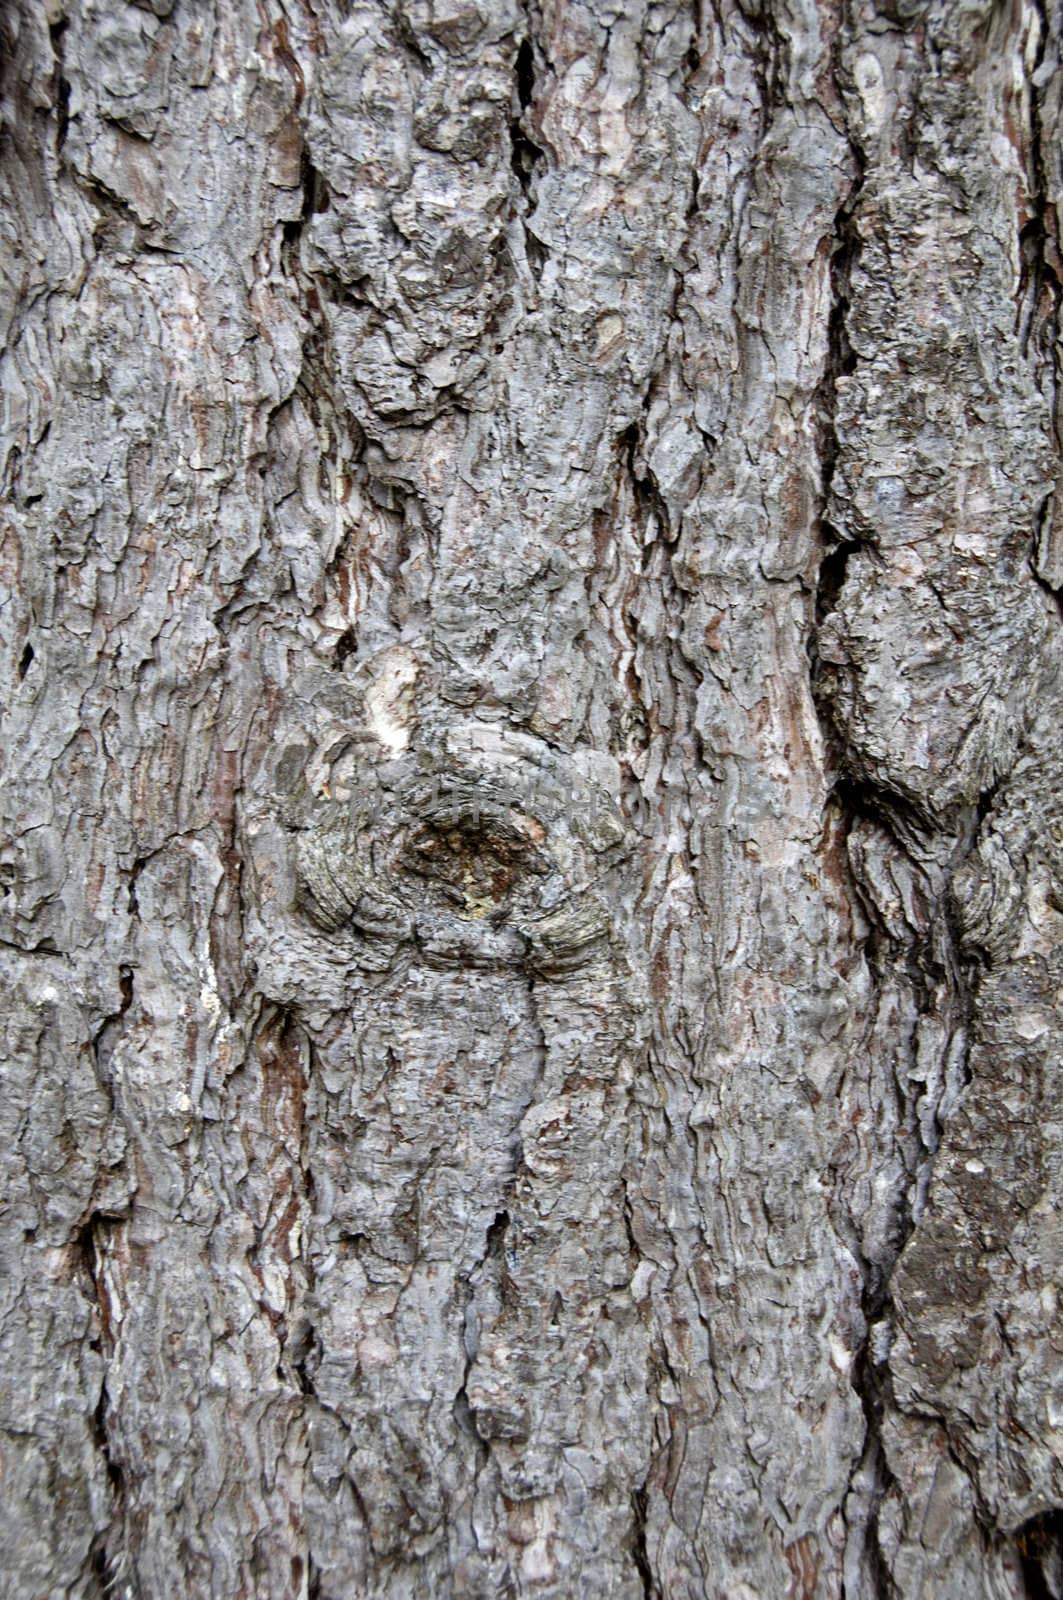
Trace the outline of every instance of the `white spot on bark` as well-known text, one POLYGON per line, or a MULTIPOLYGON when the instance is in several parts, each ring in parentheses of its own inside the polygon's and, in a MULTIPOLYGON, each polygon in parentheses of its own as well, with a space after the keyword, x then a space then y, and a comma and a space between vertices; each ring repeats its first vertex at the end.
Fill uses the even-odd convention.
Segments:
POLYGON ((378 741, 392 753, 400 753, 408 747, 413 715, 413 687, 419 675, 420 668, 416 658, 410 650, 402 646, 395 646, 380 653, 370 664, 373 680, 365 695, 365 701, 370 730, 378 741))

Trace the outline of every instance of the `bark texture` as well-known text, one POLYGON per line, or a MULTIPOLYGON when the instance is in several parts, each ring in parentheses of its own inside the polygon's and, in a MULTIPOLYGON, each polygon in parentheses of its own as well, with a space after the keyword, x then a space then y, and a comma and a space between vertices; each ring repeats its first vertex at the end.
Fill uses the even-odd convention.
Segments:
POLYGON ((35 1600, 494 1600, 1040 1600, 1063 1595, 1062 1099, 1058 1057, 1063 899, 1058 377, 1063 13, 1049 0, 9 0, 0 19, 3 748, 0 1414, 4 1595, 35 1600))

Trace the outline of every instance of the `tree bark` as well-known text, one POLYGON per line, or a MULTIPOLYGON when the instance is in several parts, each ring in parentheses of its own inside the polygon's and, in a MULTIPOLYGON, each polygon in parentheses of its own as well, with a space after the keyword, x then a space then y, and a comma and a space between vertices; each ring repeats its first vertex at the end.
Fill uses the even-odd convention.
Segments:
POLYGON ((1 17, 4 786, 0 960, 5 992, 0 1459, 7 1522, 2 1592, 19 1597, 641 1600, 1004 1600, 1063 1595, 1059 1000, 1063 978, 1063 769, 1058 696, 1063 539, 1057 517, 1061 10, 1040 0, 139 0, 13 0, 1 17))

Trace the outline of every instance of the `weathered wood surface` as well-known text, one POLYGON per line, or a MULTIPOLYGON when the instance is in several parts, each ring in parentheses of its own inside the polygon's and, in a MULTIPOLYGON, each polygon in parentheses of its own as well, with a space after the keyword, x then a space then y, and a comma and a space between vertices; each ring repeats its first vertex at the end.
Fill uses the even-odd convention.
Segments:
POLYGON ((4 1594, 20 1597, 735 1600, 1014 1600, 1063 1594, 1059 1015, 1063 791, 1058 679, 1063 543, 1056 506, 1062 16, 1054 5, 961 0, 624 0, 9 0, 0 17, 3 803, 0 957, 4 996, 0 1451, 4 1594))

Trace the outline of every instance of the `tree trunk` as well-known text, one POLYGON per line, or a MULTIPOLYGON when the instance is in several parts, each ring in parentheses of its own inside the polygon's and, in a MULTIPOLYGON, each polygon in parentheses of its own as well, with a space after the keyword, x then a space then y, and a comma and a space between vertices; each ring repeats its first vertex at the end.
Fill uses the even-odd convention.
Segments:
POLYGON ((8 0, 2 29, 3 659, 6 708, 0 964, 8 1000, 2 1100, 4 1594, 20 1597, 638 1600, 960 1600, 1063 1595, 1063 1396, 1060 1197, 1063 1104, 1053 1030, 1063 978, 1063 778, 1058 689, 1063 541, 1055 511, 1062 13, 1042 0, 422 0, 8 0))

